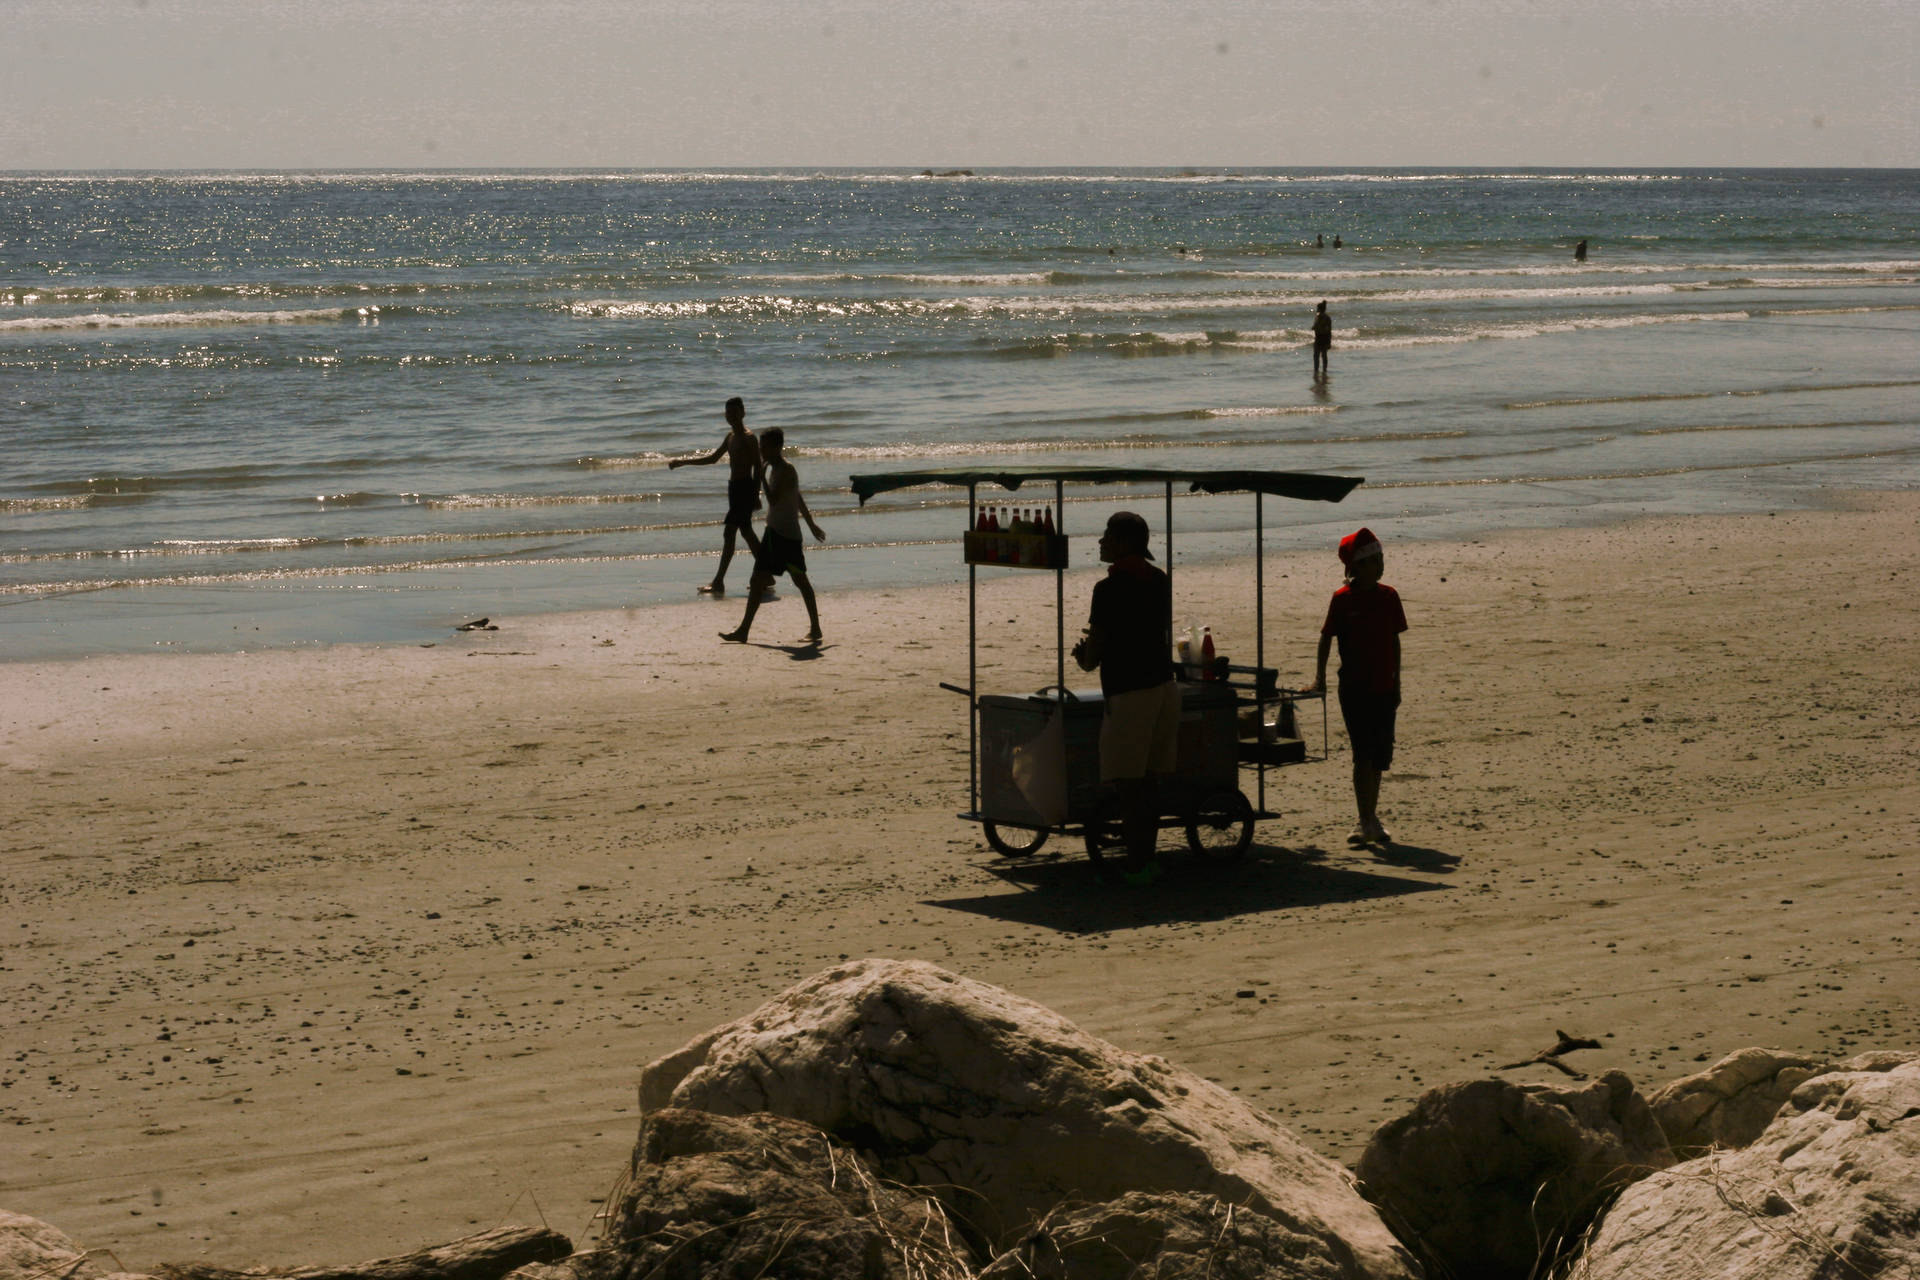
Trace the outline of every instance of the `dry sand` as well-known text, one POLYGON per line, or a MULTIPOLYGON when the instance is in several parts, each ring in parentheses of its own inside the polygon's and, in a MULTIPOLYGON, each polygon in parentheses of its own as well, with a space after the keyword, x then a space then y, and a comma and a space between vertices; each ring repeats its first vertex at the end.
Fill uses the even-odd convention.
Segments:
MULTIPOLYGON (((1605 1043, 1572 1059, 1653 1086, 1746 1044, 1824 1053, 1920 1046, 1920 627, 1920 494, 1859 497, 1837 511, 1675 521, 1388 548, 1412 624, 1399 762, 1383 793, 1394 849, 1353 851, 1345 753, 1272 776, 1272 821, 1245 862, 1145 894, 1094 885, 1077 847, 1051 863, 1005 864, 955 814, 966 805, 965 703, 936 682, 965 679, 965 593, 953 590, 827 596, 825 650, 718 644, 738 602, 579 617, 520 619, 427 647, 0 666, 1 897, 0 1207, 45 1218, 131 1267, 198 1258, 229 1265, 348 1262, 540 1216, 580 1240, 630 1149, 639 1065, 835 960, 860 954, 922 958, 1037 1000, 1127 1048, 1161 1053, 1269 1107, 1327 1155, 1351 1163, 1372 1130, 1432 1084, 1489 1073, 1552 1044, 1556 1027, 1605 1043)), ((1020 692, 1051 681, 1051 575, 986 574, 984 690, 1020 692)), ((1269 661, 1303 681, 1337 567, 1331 554, 1269 562, 1269 661)), ((1180 571, 1181 609, 1249 653, 1251 572, 1245 567, 1180 571)), ((761 614, 761 640, 798 636, 805 618, 793 592, 761 614)), ((1069 617, 1081 616, 1091 577, 1068 578, 1069 617)), ((1542 1065, 1506 1078, 1562 1080, 1542 1065)))

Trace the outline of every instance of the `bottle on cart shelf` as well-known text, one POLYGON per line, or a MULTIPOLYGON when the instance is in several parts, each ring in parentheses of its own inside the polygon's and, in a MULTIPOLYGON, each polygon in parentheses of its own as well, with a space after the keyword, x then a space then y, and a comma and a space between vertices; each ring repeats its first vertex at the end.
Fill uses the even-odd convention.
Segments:
POLYGON ((1300 738, 1294 701, 1290 698, 1286 698, 1281 701, 1278 718, 1277 735, 1284 738, 1295 739, 1300 738))
POLYGON ((1200 652, 1203 679, 1213 680, 1218 678, 1214 668, 1216 657, 1216 651, 1210 627, 1204 627, 1202 633, 1200 652))
POLYGON ((1184 666, 1192 665, 1196 659, 1192 632, 1190 628, 1184 628, 1177 634, 1174 644, 1174 660, 1184 666))
POLYGON ((1052 508, 1043 508, 1043 525, 1042 532, 1053 537, 1056 533, 1052 508))

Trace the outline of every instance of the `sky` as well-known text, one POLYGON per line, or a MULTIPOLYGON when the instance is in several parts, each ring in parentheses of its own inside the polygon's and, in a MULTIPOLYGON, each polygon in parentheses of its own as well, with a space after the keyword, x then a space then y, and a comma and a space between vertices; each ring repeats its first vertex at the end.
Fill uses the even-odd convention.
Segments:
POLYGON ((0 0, 0 169, 656 167, 1345 166, 1920 166, 1920 4, 1910 0, 1267 0, 487 0, 0 0))

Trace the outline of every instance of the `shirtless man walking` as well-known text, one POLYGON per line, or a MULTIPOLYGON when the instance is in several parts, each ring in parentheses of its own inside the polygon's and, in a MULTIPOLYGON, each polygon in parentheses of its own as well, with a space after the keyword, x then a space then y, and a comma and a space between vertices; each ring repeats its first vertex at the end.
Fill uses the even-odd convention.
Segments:
POLYGON ((750 555, 758 555, 760 543, 752 528, 752 514, 760 507, 759 492, 764 468, 759 439, 746 427, 743 400, 736 396, 726 401, 725 416, 731 430, 711 453, 702 457, 674 459, 669 462, 669 470, 688 465, 711 465, 725 455, 729 462, 728 506, 724 527, 723 551, 714 579, 699 589, 702 593, 725 595, 725 575, 735 552, 736 533, 743 537, 750 555))
POLYGON ((824 541, 827 535, 815 521, 802 494, 796 468, 783 458, 784 430, 776 426, 765 433, 764 444, 766 462, 768 510, 764 534, 755 553, 748 600, 740 625, 732 632, 720 633, 720 639, 737 643, 747 642, 758 609, 770 592, 775 577, 786 573, 800 592, 809 617, 808 641, 816 646, 823 638, 814 591, 807 574, 801 531, 802 519, 817 541, 824 541))

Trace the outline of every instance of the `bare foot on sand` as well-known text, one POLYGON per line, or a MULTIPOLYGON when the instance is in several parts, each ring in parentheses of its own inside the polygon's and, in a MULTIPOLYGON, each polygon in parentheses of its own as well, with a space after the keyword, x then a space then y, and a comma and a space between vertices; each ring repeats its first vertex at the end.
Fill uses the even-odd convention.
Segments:
POLYGON ((742 628, 731 632, 719 633, 719 638, 725 641, 737 643, 745 643, 748 638, 748 632, 742 628))
POLYGON ((697 589, 700 594, 707 594, 715 596, 724 596, 726 592, 723 584, 717 582, 702 585, 697 589))

